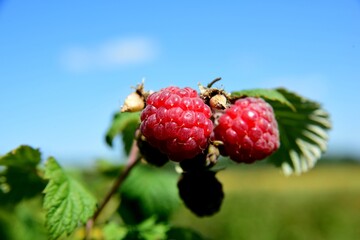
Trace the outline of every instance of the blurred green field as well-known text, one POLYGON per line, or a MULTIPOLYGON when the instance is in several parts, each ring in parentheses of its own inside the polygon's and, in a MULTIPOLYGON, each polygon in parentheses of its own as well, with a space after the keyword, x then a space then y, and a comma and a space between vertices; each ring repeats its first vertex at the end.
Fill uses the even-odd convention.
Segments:
MULTIPOLYGON (((300 176, 285 177, 278 168, 267 165, 232 165, 217 174, 218 179, 222 182, 225 196, 220 212, 210 217, 200 218, 196 216, 183 206, 175 212, 170 221, 171 226, 189 228, 198 232, 207 239, 218 240, 239 240, 243 239, 250 240, 355 240, 360 239, 360 164, 328 164, 319 164, 311 171, 300 176)), ((14 208, 0 207, 0 240, 11 239, 20 240, 33 239, 48 239, 44 227, 44 213, 41 209, 41 197, 24 201, 14 208)), ((169 199, 163 199, 165 193, 174 190, 173 194, 177 197, 176 183, 178 176, 174 172, 173 166, 169 166, 168 172, 155 168, 148 169, 156 178, 146 175, 140 171, 142 178, 135 175, 136 171, 131 174, 140 181, 139 185, 144 186, 144 177, 148 180, 146 187, 155 185, 153 193, 145 196, 146 199, 151 198, 160 205, 166 204, 169 199), (170 178, 164 176, 170 172, 172 173, 170 178)), ((110 187, 119 169, 114 167, 114 172, 105 178, 98 173, 76 169, 71 173, 82 181, 97 196, 100 201, 110 187)), ((120 220, 115 214, 121 199, 114 197, 99 219, 100 225, 110 218, 120 220)), ((80 232, 76 233, 65 239, 82 239, 77 237, 80 232)), ((104 239, 100 237, 96 239, 104 239)))
POLYGON ((185 227, 190 227, 197 230, 204 236, 210 239, 216 239, 277 240, 303 240, 307 239, 316 240, 348 240, 360 239, 360 165, 352 164, 329 164, 325 165, 319 165, 309 172, 300 176, 284 177, 277 168, 271 167, 238 166, 232 170, 228 169, 217 174, 223 184, 225 196, 221 211, 213 217, 197 218, 189 210, 182 208, 173 218, 173 224, 185 227))

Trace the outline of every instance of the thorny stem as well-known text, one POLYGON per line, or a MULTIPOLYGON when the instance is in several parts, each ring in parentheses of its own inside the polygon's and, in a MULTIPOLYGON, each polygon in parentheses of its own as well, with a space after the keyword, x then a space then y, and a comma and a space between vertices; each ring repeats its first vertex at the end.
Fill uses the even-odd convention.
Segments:
POLYGON ((96 220, 111 198, 117 191, 121 186, 124 181, 127 177, 135 165, 139 162, 140 158, 139 159, 138 154, 139 150, 136 143, 136 140, 134 140, 128 157, 128 161, 126 166, 124 170, 119 175, 113 185, 109 191, 106 195, 98 209, 95 212, 91 219, 89 219, 86 225, 86 230, 85 239, 90 239, 90 234, 93 226, 96 220))

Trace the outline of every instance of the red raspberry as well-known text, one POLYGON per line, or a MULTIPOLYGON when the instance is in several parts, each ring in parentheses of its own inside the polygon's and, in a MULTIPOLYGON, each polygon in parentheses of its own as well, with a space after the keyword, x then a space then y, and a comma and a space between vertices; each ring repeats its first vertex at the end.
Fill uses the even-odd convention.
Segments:
POLYGON ((236 101, 234 105, 227 109, 223 115, 219 118, 218 125, 214 128, 215 139, 220 140, 224 143, 222 154, 226 156, 229 155, 232 160, 239 162, 251 163, 257 160, 263 159, 270 155, 278 149, 280 145, 278 127, 272 107, 266 102, 260 98, 247 97, 236 101))
POLYGON ((208 144, 208 140, 213 130, 213 124, 210 119, 211 115, 211 110, 198 95, 196 90, 187 87, 182 89, 177 87, 167 87, 150 95, 146 101, 146 106, 141 115, 141 131, 151 145, 159 149, 164 153, 168 155, 171 160, 178 162, 185 159, 190 159, 203 152, 206 148, 208 144))

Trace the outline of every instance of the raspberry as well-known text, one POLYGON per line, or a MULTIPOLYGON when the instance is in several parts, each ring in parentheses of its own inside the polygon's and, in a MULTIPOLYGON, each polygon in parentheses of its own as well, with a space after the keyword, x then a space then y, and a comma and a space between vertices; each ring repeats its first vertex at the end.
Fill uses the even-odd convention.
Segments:
POLYGON ((275 152, 279 147, 279 135, 277 121, 276 121, 272 107, 266 102, 260 98, 247 97, 236 101, 234 105, 227 109, 223 115, 219 118, 218 123, 214 130, 215 139, 223 142, 224 144, 221 153, 226 156, 237 162, 251 163, 257 160, 263 159, 275 152))
POLYGON ((150 144, 169 156, 171 160, 179 162, 185 159, 190 159, 203 152, 206 148, 208 144, 208 140, 213 130, 213 124, 210 119, 211 115, 211 110, 198 95, 196 90, 187 87, 182 89, 174 86, 162 89, 148 96, 145 109, 141 112, 141 124, 140 128, 142 133, 150 144))
POLYGON ((208 216, 212 215, 220 210, 224 195, 221 182, 217 179, 215 175, 217 173, 210 171, 196 171, 194 172, 183 172, 178 182, 179 194, 185 205, 194 213, 198 216, 208 216))

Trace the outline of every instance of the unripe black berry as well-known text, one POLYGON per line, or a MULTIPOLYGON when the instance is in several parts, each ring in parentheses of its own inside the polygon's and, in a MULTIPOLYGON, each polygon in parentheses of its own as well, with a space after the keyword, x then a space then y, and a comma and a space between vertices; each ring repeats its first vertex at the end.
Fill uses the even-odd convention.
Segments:
POLYGON ((148 143, 143 135, 141 135, 140 131, 137 131, 137 136, 138 134, 137 140, 137 144, 140 152, 143 158, 147 163, 160 167, 166 164, 169 160, 168 156, 160 151, 159 149, 154 147, 148 143))
POLYGON ((195 171, 200 171, 204 170, 209 169, 215 165, 220 154, 218 148, 212 144, 209 144, 209 145, 205 151, 191 159, 186 159, 181 162, 180 161, 180 166, 184 172, 195 171))
POLYGON ((187 207, 194 213, 199 216, 209 216, 219 211, 224 197, 224 193, 222 188, 222 184, 219 182, 215 176, 215 172, 206 170, 202 171, 198 171, 186 172, 182 173, 178 183, 179 193, 181 198, 184 202, 187 207))

